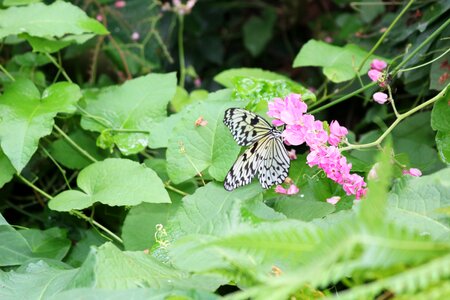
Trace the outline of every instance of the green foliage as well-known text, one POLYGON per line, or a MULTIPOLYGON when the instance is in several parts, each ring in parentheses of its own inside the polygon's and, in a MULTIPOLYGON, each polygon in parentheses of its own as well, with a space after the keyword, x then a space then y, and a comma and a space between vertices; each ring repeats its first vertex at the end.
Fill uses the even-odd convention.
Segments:
POLYGON ((65 191, 59 194, 49 202, 49 208, 58 211, 69 211, 73 209, 84 209, 98 202, 112 206, 123 205, 137 205, 143 202, 154 203, 170 203, 170 200, 162 182, 154 171, 131 160, 110 158, 103 161, 92 164, 81 171, 77 179, 78 187, 83 191, 71 190, 65 191))
POLYGON ((78 86, 74 84, 63 82, 54 84, 49 87, 41 94, 35 85, 30 81, 22 78, 7 86, 6 90, 0 98, 0 132, 1 147, 4 153, 9 159, 14 168, 19 172, 24 168, 38 147, 39 139, 51 133, 55 116, 59 113, 73 113, 75 110, 75 105, 81 96, 78 86), (16 101, 20 98, 20 102, 16 101))
MULTIPOLYGON (((321 298, 366 299, 445 299, 450 297, 450 174, 449 71, 449 4, 441 1, 411 1, 400 4, 383 1, 336 1, 330 6, 313 1, 209 1, 186 2, 168 1, 65 1, 3 0, 0 12, 0 285, 0 299, 220 299, 312 299, 321 298), (299 92, 317 124, 332 134, 334 119, 351 131, 337 147, 352 166, 352 170, 369 182, 367 195, 358 200, 340 184, 333 182, 319 166, 309 167, 310 147, 303 145, 286 145, 292 159, 284 189, 294 184, 300 191, 293 195, 262 189, 257 181, 229 192, 224 189, 222 181, 244 147, 238 146, 223 121, 226 108, 243 107, 267 118, 269 101, 299 92), (374 57, 388 62, 385 84, 370 83, 367 72, 374 57), (389 93, 390 101, 382 106, 372 101, 374 92, 389 93)), ((301 121, 277 129, 306 128, 301 121)))
POLYGON ((371 60, 375 58, 374 56, 369 57, 365 62, 361 69, 358 71, 360 65, 368 54, 366 51, 355 45, 349 44, 344 47, 339 47, 328 44, 324 42, 313 40, 311 40, 305 44, 297 55, 293 63, 293 67, 315 66, 322 67, 324 75, 330 80, 337 83, 350 80, 356 76, 360 76, 368 71, 371 60))

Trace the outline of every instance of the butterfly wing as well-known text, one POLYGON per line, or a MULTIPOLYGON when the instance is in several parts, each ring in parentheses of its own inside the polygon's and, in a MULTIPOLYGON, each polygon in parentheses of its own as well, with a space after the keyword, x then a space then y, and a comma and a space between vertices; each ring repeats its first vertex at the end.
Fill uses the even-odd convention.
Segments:
POLYGON ((265 190, 275 184, 280 184, 287 178, 290 165, 290 159, 286 150, 280 137, 270 136, 268 142, 264 144, 265 149, 257 150, 265 155, 264 156, 261 162, 258 166, 258 176, 260 183, 265 190))
POLYGON ((243 154, 239 156, 234 164, 231 168, 224 180, 224 187, 227 191, 231 191, 238 187, 249 184, 256 174, 257 174, 259 165, 262 161, 264 153, 260 150, 266 148, 266 145, 270 140, 268 136, 266 136, 253 144, 252 146, 245 150, 243 154))
POLYGON ((273 128, 271 124, 261 117, 255 114, 244 109, 238 108, 230 108, 225 111, 224 124, 229 128, 231 132, 233 137, 239 146, 247 146, 251 145, 265 136, 269 134, 271 129, 273 128))

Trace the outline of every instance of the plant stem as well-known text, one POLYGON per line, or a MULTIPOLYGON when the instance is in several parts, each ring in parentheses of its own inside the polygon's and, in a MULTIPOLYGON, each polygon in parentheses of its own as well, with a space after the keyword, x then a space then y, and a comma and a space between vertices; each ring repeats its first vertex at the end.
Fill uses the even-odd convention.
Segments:
POLYGON ((389 85, 387 86, 388 90, 389 98, 395 115, 398 119, 399 115, 399 114, 396 108, 394 99, 392 95, 392 91, 390 86, 389 85))
POLYGON ((189 194, 176 188, 172 186, 167 182, 163 184, 165 185, 164 186, 168 189, 173 191, 183 196, 188 196, 189 194))
POLYGON ((53 199, 53 197, 33 184, 33 183, 29 181, 19 173, 16 173, 16 176, 20 179, 27 185, 40 194, 48 199, 53 199))
MULTIPOLYGON (((112 237, 116 240, 122 244, 124 244, 123 243, 122 239, 98 222, 88 217, 81 212, 76 210, 71 210, 70 213, 79 217, 101 229, 112 237)), ((53 197, 33 184, 33 183, 29 181, 18 173, 16 173, 16 176, 20 179, 27 185, 45 197, 50 200, 54 198, 53 197)))
POLYGON ((443 53, 437 57, 433 59, 432 60, 427 62, 420 65, 415 66, 410 68, 402 69, 398 70, 398 72, 405 72, 417 69, 425 66, 434 62, 438 60, 442 57, 445 56, 449 51, 450 53, 450 48, 443 53))
POLYGON ((399 114, 396 119, 378 139, 370 143, 358 145, 350 144, 346 147, 340 149, 340 151, 346 151, 356 149, 360 149, 367 148, 380 145, 381 143, 398 124, 403 120, 416 112, 429 105, 434 103, 442 98, 446 97, 449 89, 450 89, 450 84, 448 84, 443 90, 434 97, 427 101, 408 111, 402 114, 399 114))
POLYGON ((408 3, 398 15, 382 35, 380 38, 365 57, 359 66, 357 70, 357 74, 361 70, 365 63, 376 50, 381 44, 384 40, 388 34, 400 19, 406 12, 412 4, 413 4, 414 0, 410 0, 408 3))
POLYGON ((58 69, 63 75, 66 80, 71 83, 73 83, 73 82, 60 64, 55 60, 53 56, 46 52, 45 54, 50 60, 58 69))
POLYGON ((325 109, 335 105, 351 97, 360 93, 377 84, 376 82, 373 82, 356 90, 349 94, 343 96, 325 105, 311 111, 308 113, 313 114, 319 112, 325 109))
POLYGON ((58 133, 62 135, 74 148, 87 158, 93 162, 97 162, 97 160, 93 157, 85 150, 82 148, 75 142, 60 128, 55 124, 54 127, 58 133))
POLYGON ((115 239, 117 241, 122 244, 123 244, 123 240, 115 234, 101 224, 91 218, 87 216, 81 212, 76 210, 71 210, 70 213, 79 217, 90 223, 91 223, 105 232, 115 239))
POLYGON ((184 88, 185 80, 185 71, 186 73, 185 67, 184 46, 183 41, 184 21, 184 16, 180 14, 181 15, 178 15, 179 24, 178 31, 178 43, 179 53, 180 73, 180 77, 179 86, 183 88, 184 88))
POLYGON ((392 76, 395 76, 403 66, 417 54, 424 46, 430 42, 447 27, 450 23, 450 18, 449 18, 436 30, 427 38, 416 48, 401 62, 394 68, 392 72, 392 76))
POLYGON ((11 81, 15 81, 15 78, 5 69, 7 68, 4 68, 0 63, 0 71, 2 71, 11 81))

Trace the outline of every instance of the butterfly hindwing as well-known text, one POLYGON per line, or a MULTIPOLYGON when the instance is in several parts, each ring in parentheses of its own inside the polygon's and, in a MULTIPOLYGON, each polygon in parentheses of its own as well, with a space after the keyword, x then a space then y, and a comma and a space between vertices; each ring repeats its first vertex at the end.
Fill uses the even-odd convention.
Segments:
POLYGON ((255 114, 246 110, 239 108, 230 108, 225 111, 224 124, 229 128, 231 132, 233 137, 239 146, 248 146, 252 144, 260 139, 264 136, 268 134, 273 127, 266 120, 255 114))
POLYGON ((280 184, 287 178, 290 165, 290 159, 286 150, 280 138, 271 138, 269 143, 266 144, 267 149, 264 157, 258 168, 258 176, 261 186, 266 189, 270 187, 275 184, 280 184))
POLYGON ((244 146, 251 146, 241 155, 240 155, 228 173, 224 181, 224 186, 226 190, 231 191, 238 187, 248 184, 257 174, 262 187, 266 189, 275 184, 281 184, 287 177, 290 164, 290 160, 288 154, 281 137, 281 133, 273 127, 265 120, 261 117, 251 112, 238 108, 230 108, 225 113, 224 122, 229 128, 234 138, 239 145, 244 146))

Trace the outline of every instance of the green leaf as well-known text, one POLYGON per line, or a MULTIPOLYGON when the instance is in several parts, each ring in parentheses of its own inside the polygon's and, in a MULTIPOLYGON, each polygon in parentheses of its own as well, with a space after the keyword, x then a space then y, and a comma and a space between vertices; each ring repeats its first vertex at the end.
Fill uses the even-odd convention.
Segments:
POLYGON ((51 300, 83 299, 84 300, 102 300, 106 299, 111 300, 133 299, 158 300, 164 299, 171 300, 217 300, 222 298, 214 293, 198 290, 194 290, 189 288, 183 289, 164 288, 160 289, 145 288, 139 287, 141 288, 134 288, 123 290, 110 290, 90 288, 81 288, 64 291, 55 295, 51 300))
MULTIPOLYGON (((71 169, 81 169, 87 166, 93 162, 87 158, 76 149, 65 138, 61 138, 51 143, 49 150, 50 154, 60 163, 64 166, 71 169)), ((94 138, 86 132, 82 130, 77 129, 69 134, 69 137, 79 146, 86 151, 93 157, 98 160, 100 160, 106 157, 106 153, 97 147, 94 138)))
MULTIPOLYGON (((435 90, 442 90, 447 87, 449 82, 448 75, 448 66, 450 63, 449 55, 447 54, 433 62, 430 69, 429 74, 429 88, 435 90)), ((447 51, 450 47, 450 42, 446 38, 450 33, 450 29, 447 28, 440 36, 436 43, 435 49, 444 49, 441 51, 447 51)), ((443 54, 439 51, 437 51, 433 56, 433 60, 439 56, 443 54)), ((436 5, 440 5, 437 2, 436 5)), ((446 6, 449 6, 448 2, 446 6)))
POLYGON ((170 199, 161 180, 154 171, 136 162, 126 159, 111 158, 90 165, 81 171, 78 176, 77 181, 78 187, 83 191, 71 190, 65 191, 59 194, 48 203, 50 209, 60 211, 69 211, 73 209, 84 209, 98 202, 111 206, 128 205, 137 205, 143 202, 152 203, 170 203, 170 199))
POLYGON ((27 241, 33 253, 34 257, 48 258, 52 258, 58 260, 63 259, 68 252, 71 246, 71 242, 66 236, 67 234, 65 230, 55 227, 42 231, 37 229, 33 229, 21 230, 19 232, 27 241))
MULTIPOLYGON (((448 116, 450 115, 450 107, 448 97, 443 97, 435 103, 432 111, 431 118, 431 125, 434 130, 437 130, 445 132, 450 132, 450 120, 448 116)), ((450 83, 446 88, 448 94, 450 91, 450 83)))
POLYGON ((24 168, 36 150, 40 138, 51 133, 54 122, 54 118, 59 112, 70 113, 75 111, 75 104, 81 96, 78 86, 74 84, 65 82, 56 83, 52 85, 43 92, 41 96, 37 88, 31 81, 24 79, 18 79, 10 85, 6 87, 4 94, 0 97, 0 133, 1 147, 10 160, 15 169, 19 172, 24 168))
MULTIPOLYGON (((312 66, 323 67, 323 74, 330 80, 337 83, 347 81, 355 77, 356 75, 356 70, 368 53, 364 50, 353 44, 348 44, 344 47, 334 46, 324 42, 315 40, 309 40, 302 48, 294 60, 293 67, 299 67, 312 66)), ((376 56, 372 56, 366 61, 358 75, 363 75, 368 71, 371 61, 376 56)))
POLYGON ((8 224, 0 213, 0 239, 2 242, 0 246, 0 266, 7 266, 18 265, 26 261, 31 258, 33 258, 33 254, 29 245, 25 238, 12 227, 8 224))
POLYGON ((128 155, 138 153, 147 147, 149 136, 154 130, 155 124, 163 121, 167 115, 167 105, 175 93, 176 85, 176 73, 160 74, 153 73, 148 75, 137 78, 127 81, 121 86, 112 86, 95 91, 91 90, 85 92, 82 104, 84 110, 81 122, 82 128, 99 132, 108 132, 112 137, 113 142, 123 154, 128 155))
POLYGON ((0 10, 0 39, 12 35, 17 35, 22 33, 26 33, 34 37, 38 37, 52 40, 73 35, 82 35, 87 33, 102 34, 107 34, 108 32, 102 24, 95 20, 88 17, 85 12, 75 5, 61 1, 57 1, 50 5, 46 5, 42 3, 37 3, 22 7, 11 7, 4 10, 0 10))
POLYGON ((308 222, 312 220, 317 218, 321 218, 335 211, 335 206, 326 202, 307 200, 300 197, 282 197, 278 199, 277 198, 274 207, 275 210, 284 214, 289 218, 296 219, 308 222))
POLYGON ((228 232, 232 232, 239 224, 243 223, 242 216, 240 210, 242 203, 246 200, 253 198, 262 192, 262 190, 258 183, 239 188, 231 192, 226 191, 223 186, 216 183, 209 183, 205 186, 197 189, 194 194, 184 197, 182 205, 170 221, 170 225, 179 231, 191 234, 196 233, 216 235, 222 235, 228 232))
POLYGON ((123 224, 122 231, 122 237, 124 244, 126 250, 142 250, 151 248, 155 242, 156 224, 166 224, 169 217, 173 215, 180 204, 180 202, 169 204, 155 204, 145 203, 132 207, 128 213, 123 224))
POLYGON ((216 289, 220 283, 216 280, 200 275, 190 275, 186 272, 180 271, 162 263, 142 251, 134 252, 122 252, 111 243, 106 243, 100 246, 96 252, 91 253, 91 257, 86 260, 76 277, 72 283, 72 287, 94 287, 102 289, 126 289, 146 286, 154 288, 185 287, 195 288, 212 291, 216 289))
POLYGON ((177 113, 171 115, 163 120, 156 123, 152 126, 152 131, 148 139, 148 147, 153 148, 167 148, 168 146, 169 138, 172 134, 173 130, 175 126, 180 120, 183 114, 184 113, 177 113))
POLYGON ((20 66, 27 67, 37 67, 45 65, 51 62, 49 58, 44 54, 40 53, 27 52, 19 55, 15 55, 12 60, 20 66))
POLYGON ((73 246, 64 261, 74 267, 78 267, 81 266, 88 256, 91 250, 91 247, 96 246, 98 247, 108 241, 106 238, 99 234, 99 232, 93 229, 87 230, 79 230, 81 237, 73 246))
POLYGON ((32 36, 23 32, 19 37, 26 39, 30 44, 35 52, 49 53, 53 53, 58 51, 74 43, 80 44, 84 43, 88 40, 95 36, 94 34, 87 34, 72 36, 67 36, 57 39, 59 40, 54 40, 38 37, 32 36))
POLYGON ((243 34, 244 44, 247 50, 254 56, 258 56, 264 49, 272 37, 273 33, 273 28, 277 17, 276 12, 272 9, 265 9, 263 12, 261 17, 253 16, 246 21, 243 27, 243 34))
POLYGON ((2 149, 0 147, 0 189, 5 184, 10 181, 15 173, 16 172, 14 167, 11 163, 7 156, 3 153, 2 149))
POLYGON ((50 266, 42 260, 35 263, 31 263, 20 269, 15 271, 5 272, 0 271, 0 282, 2 282, 2 287, 0 290, 0 298, 5 300, 24 299, 47 299, 66 288, 73 279, 77 271, 76 269, 68 270, 58 269, 50 266))
POLYGON ((438 151, 440 157, 443 162, 447 164, 450 164, 450 132, 445 132, 438 131, 436 135, 436 144, 438 151))
POLYGON ((207 170, 210 175, 215 179, 219 181, 223 180, 226 174, 238 155, 240 148, 233 139, 228 129, 223 123, 224 110, 235 105, 229 101, 229 91, 225 90, 211 94, 207 100, 192 105, 187 108, 185 114, 180 121, 176 124, 171 137, 169 139, 168 149, 166 154, 168 163, 167 168, 168 173, 171 179, 175 183, 179 183, 191 178, 201 172, 207 170), (209 123, 205 126, 196 126, 195 123, 200 116, 209 123))
POLYGON ((450 168, 446 168, 433 174, 416 178, 417 177, 411 178, 411 176, 406 177, 395 185, 389 195, 389 205, 398 208, 419 214, 436 220, 444 223, 450 228, 450 224, 448 218, 444 217, 437 209, 450 206, 450 168))
POLYGON ((32 3, 41 2, 41 0, 4 0, 3 3, 4 6, 14 6, 27 5, 32 3))
POLYGON ((250 101, 252 103, 257 103, 262 100, 267 101, 272 101, 274 97, 284 97, 291 93, 297 93, 301 94, 304 101, 315 101, 316 99, 315 95, 302 85, 281 74, 276 73, 256 68, 239 68, 235 69, 230 69, 223 71, 214 77, 214 80, 219 83, 228 88, 234 88, 232 96, 234 100, 241 101, 250 101))

